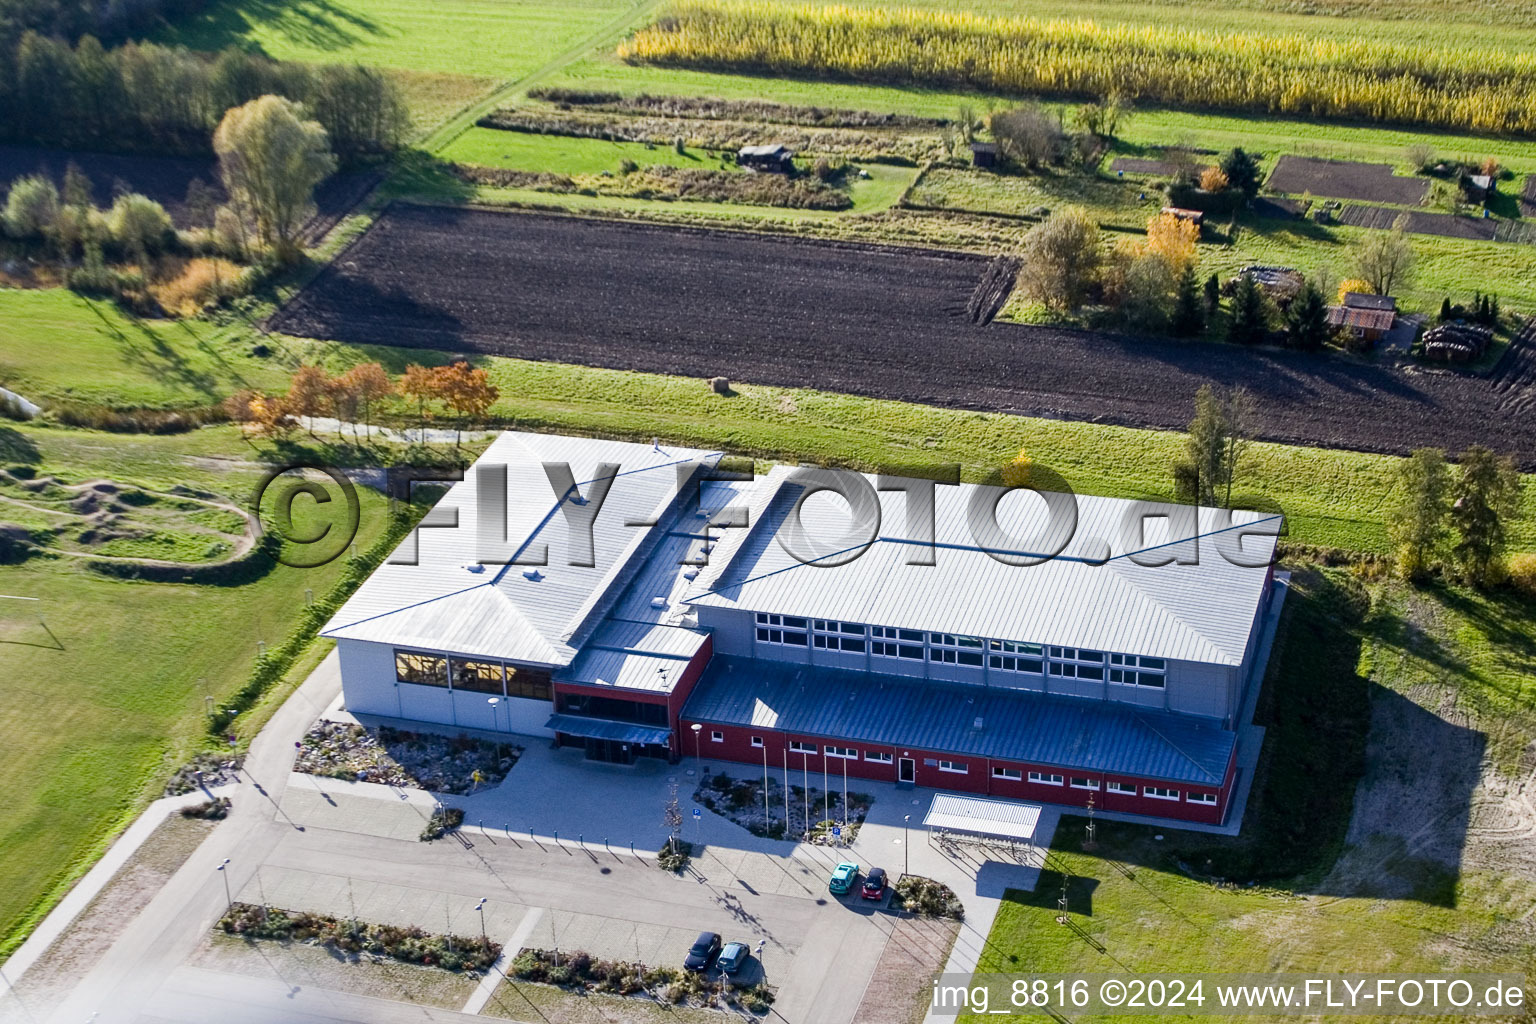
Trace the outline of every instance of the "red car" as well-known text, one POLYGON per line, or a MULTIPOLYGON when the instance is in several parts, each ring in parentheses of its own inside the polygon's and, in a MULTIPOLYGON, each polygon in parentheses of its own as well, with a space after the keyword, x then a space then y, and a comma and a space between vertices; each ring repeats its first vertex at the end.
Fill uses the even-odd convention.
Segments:
POLYGON ((885 896, 887 885, 887 872, 882 868, 873 868, 867 873, 861 889, 862 898, 872 900, 880 900, 885 896))

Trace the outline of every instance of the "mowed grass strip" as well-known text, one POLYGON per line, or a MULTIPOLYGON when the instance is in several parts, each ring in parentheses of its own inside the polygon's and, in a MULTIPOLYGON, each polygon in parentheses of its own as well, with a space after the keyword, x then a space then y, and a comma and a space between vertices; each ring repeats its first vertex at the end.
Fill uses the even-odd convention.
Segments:
MULTIPOLYGON (((310 571, 277 566, 256 581, 237 586, 126 582, 100 576, 70 558, 37 558, 20 565, 0 566, 0 594, 40 598, 41 605, 0 600, 0 806, 0 956, 9 951, 142 806, 158 794, 171 769, 205 742, 204 688, 218 701, 240 689, 252 667, 260 640, 274 647, 287 633, 303 608, 305 588, 324 595, 343 570, 340 561, 310 571), (37 624, 39 609, 48 630, 37 624)), ((212 490, 239 504, 248 504, 259 471, 247 461, 255 454, 231 426, 174 436, 116 435, 5 424, 0 427, 0 466, 24 465, 75 480, 105 478, 159 490, 182 484, 212 490)), ((384 498, 359 487, 362 514, 358 545, 363 551, 384 528, 384 498)), ((309 518, 306 501, 293 506, 301 524, 309 518)))
POLYGON ((440 153, 441 158, 452 162, 565 175, 618 173, 623 161, 628 160, 641 167, 660 165, 693 169, 739 171, 733 158, 723 162, 719 153, 697 148, 687 148, 681 153, 672 147, 632 142, 538 134, 474 127, 461 134, 440 153))

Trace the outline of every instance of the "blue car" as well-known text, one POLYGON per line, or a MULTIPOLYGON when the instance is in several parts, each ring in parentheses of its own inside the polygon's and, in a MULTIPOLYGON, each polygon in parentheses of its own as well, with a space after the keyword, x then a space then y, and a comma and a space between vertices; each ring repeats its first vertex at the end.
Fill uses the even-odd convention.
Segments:
POLYGON ((725 945, 716 961, 716 965, 725 975, 736 975, 745 964, 749 956, 749 948, 746 944, 734 941, 725 945))
POLYGON ((849 862, 841 862, 835 868, 829 882, 829 890, 835 895, 844 895, 850 892, 857 878, 860 868, 857 863, 849 862))

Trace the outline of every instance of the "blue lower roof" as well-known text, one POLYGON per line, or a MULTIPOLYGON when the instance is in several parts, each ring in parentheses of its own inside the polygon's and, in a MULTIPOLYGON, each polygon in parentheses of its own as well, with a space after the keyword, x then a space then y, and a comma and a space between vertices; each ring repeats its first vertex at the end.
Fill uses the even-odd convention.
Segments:
POLYGON ((667 727, 657 727, 619 721, 567 714, 556 713, 546 722, 546 728, 569 735, 641 745, 650 744, 669 745, 671 733, 667 727))
POLYGON ((694 689, 682 713, 688 720, 785 732, 800 735, 971 756, 1209 786, 1222 785, 1237 735, 1212 720, 1110 702, 975 685, 956 684, 739 657, 716 656, 694 689))

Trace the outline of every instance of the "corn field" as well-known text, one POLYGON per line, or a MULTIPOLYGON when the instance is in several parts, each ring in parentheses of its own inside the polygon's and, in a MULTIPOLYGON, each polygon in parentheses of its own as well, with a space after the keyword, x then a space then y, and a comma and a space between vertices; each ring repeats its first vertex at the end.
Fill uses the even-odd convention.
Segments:
POLYGON ((1064 96, 1102 96, 1117 93, 1158 105, 1424 125, 1489 134, 1536 134, 1536 55, 1496 50, 1446 49, 1372 41, 1330 41, 1299 34, 1274 35, 1101 24, 1086 20, 1049 20, 911 9, 872 9, 740 0, 680 0, 618 49, 628 61, 738 72, 823 76, 874 82, 1064 96))

